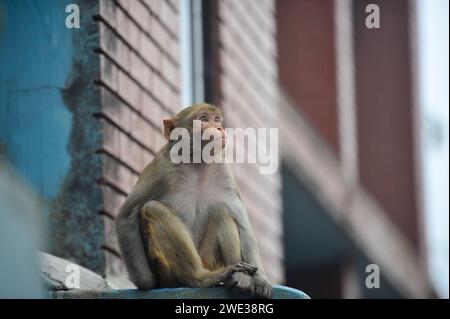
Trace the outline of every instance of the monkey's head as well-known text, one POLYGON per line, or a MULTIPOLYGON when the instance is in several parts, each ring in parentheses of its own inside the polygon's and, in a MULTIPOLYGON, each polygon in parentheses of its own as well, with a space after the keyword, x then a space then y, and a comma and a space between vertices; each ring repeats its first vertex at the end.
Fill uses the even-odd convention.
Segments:
MULTIPOLYGON (((183 128, 189 131, 191 137, 192 139, 193 134, 200 132, 195 131, 194 121, 196 120, 200 123, 199 128, 202 135, 207 129, 207 133, 210 138, 208 142, 213 140, 219 144, 221 148, 224 148, 226 143, 226 135, 224 127, 222 110, 212 105, 205 103, 190 106, 180 111, 178 114, 171 118, 167 118, 163 120, 164 130, 164 134, 167 139, 170 140, 170 133, 176 128, 183 128)), ((202 148, 206 142, 202 141, 202 148)))

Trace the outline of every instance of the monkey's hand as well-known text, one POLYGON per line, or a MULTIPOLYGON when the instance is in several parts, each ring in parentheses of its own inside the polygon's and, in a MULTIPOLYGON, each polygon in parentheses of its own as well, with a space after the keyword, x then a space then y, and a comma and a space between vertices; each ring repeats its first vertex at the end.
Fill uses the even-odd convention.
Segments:
POLYGON ((242 273, 247 274, 251 276, 255 274, 259 268, 244 262, 239 262, 239 263, 226 267, 226 271, 225 271, 227 279, 227 280, 237 273, 242 273))

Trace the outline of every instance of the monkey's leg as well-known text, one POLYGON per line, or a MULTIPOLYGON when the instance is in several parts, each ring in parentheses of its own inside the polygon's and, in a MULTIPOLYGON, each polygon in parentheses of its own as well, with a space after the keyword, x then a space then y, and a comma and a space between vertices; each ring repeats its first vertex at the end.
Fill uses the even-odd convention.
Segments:
POLYGON ((199 248, 199 253, 204 266, 208 269, 213 270, 241 262, 242 260, 241 256, 240 243, 238 228, 234 220, 229 213, 227 208, 222 205, 210 207, 208 212, 209 218, 207 226, 199 248))
POLYGON ((149 201, 141 208, 141 229, 143 237, 146 242, 148 258, 150 259, 151 263, 156 264, 159 282, 159 287, 174 287, 180 285, 190 287, 209 287, 214 286, 228 279, 234 272, 245 272, 253 274, 257 268, 245 263, 236 264, 219 270, 211 271, 204 268, 193 241, 188 231, 182 222, 169 208, 157 201, 149 201))
MULTIPOLYGON (((214 270, 229 265, 237 263, 242 261, 240 239, 238 228, 236 223, 225 206, 220 205, 210 208, 208 215, 210 216, 207 228, 203 238, 199 249, 199 253, 205 267, 214 270)), ((252 276, 247 273, 240 272, 236 272, 224 282, 225 286, 246 292, 251 293, 252 276)))

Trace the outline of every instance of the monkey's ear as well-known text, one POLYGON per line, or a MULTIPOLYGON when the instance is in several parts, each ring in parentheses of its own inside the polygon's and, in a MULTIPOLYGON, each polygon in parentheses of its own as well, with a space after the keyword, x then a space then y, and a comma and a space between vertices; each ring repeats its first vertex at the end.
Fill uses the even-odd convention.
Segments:
POLYGON ((163 118, 164 134, 164 135, 168 141, 170 138, 170 134, 174 126, 174 122, 173 118, 165 118, 164 120, 163 118))

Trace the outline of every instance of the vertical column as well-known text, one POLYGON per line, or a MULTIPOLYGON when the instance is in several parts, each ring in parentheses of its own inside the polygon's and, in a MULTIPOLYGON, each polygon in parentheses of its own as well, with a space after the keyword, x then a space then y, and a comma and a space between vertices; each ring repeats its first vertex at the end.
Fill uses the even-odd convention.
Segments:
POLYGON ((349 183, 353 183, 357 182, 358 176, 357 137, 356 124, 355 91, 354 62, 353 23, 352 0, 334 0, 335 20, 336 72, 336 76, 338 115, 338 127, 340 146, 340 158, 343 172, 346 179, 349 183))

